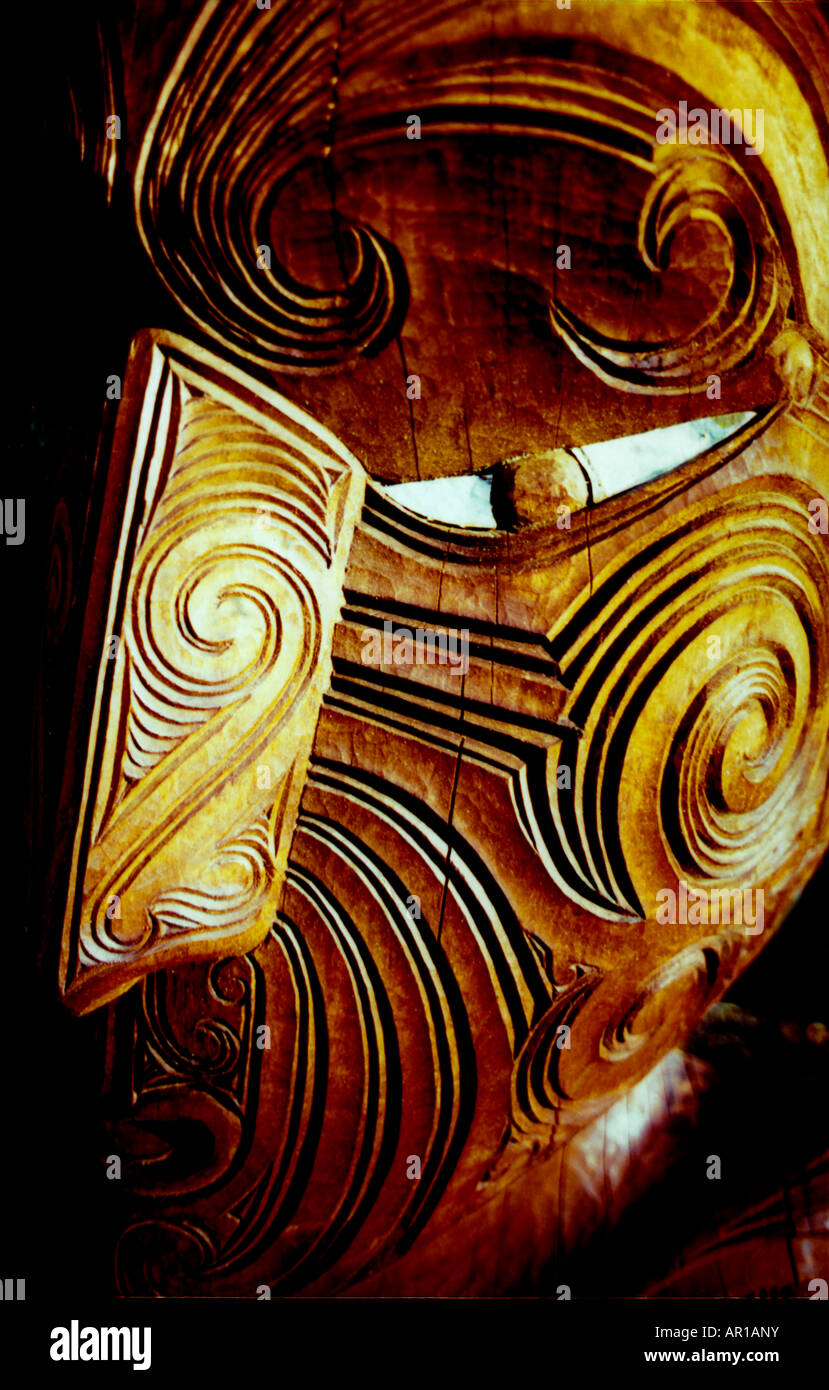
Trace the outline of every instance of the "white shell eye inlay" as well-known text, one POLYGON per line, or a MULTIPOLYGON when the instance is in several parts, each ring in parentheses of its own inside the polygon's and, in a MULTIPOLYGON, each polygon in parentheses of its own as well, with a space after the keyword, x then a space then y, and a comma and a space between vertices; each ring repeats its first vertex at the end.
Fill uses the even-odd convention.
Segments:
POLYGON ((661 476, 707 451, 739 431, 746 423, 754 418, 755 412, 747 412, 699 419, 612 440, 574 448, 572 452, 590 478, 594 502, 601 501, 661 476))
POLYGON ((492 473, 472 474, 391 485, 385 488, 386 493, 397 503, 426 518, 452 525, 480 529, 496 529, 496 523, 491 504, 492 473))
MULTIPOLYGON (((571 449, 590 481, 594 503, 602 501, 663 475, 707 451, 741 430, 756 415, 751 411, 700 419, 571 449)), ((491 503, 492 476, 490 472, 387 485, 384 490, 396 503, 427 519, 459 527, 493 530, 497 526, 491 503)))

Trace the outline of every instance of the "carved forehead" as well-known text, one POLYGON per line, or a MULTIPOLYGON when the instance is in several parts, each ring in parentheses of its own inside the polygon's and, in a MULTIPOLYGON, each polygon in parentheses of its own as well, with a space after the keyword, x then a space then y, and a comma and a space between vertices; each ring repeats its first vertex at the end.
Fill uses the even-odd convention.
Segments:
MULTIPOLYGON (((706 373, 654 358, 648 345, 704 341, 710 358, 735 376, 730 402, 738 410, 770 402, 775 390, 761 351, 789 310, 805 318, 818 308, 814 261, 825 166, 816 123, 823 115, 811 79, 787 67, 784 35, 768 35, 720 5, 672 5, 432 4, 412 10, 383 3, 293 5, 274 2, 270 9, 194 7, 171 49, 153 111, 141 96, 126 155, 142 241, 166 287, 209 340, 272 380, 342 435, 377 477, 406 478, 480 469, 541 442, 547 448, 583 443, 707 412, 697 398, 706 373), (717 147, 716 157, 670 182, 660 209, 653 188, 665 155, 702 157, 699 150, 659 147, 656 112, 683 102, 719 105, 747 121, 762 108, 764 136, 752 158, 743 143, 717 147), (402 389, 414 376, 424 387, 416 427, 402 389), (745 342, 722 344, 729 316, 746 324, 745 342)), ((126 82, 135 92, 141 59, 126 82)))
MULTIPOLYGON (((642 346, 700 335, 734 276, 730 315, 746 314, 742 287, 757 271, 766 302, 825 333, 827 312, 819 259, 826 240, 826 20, 812 7, 772 4, 574 3, 435 3, 412 10, 383 0, 219 6, 187 0, 175 9, 144 0, 128 15, 109 10, 91 36, 69 18, 54 57, 81 53, 69 114, 88 161, 132 203, 161 292, 154 321, 176 324, 318 415, 381 479, 396 480, 479 470, 537 447, 552 450, 628 434, 708 413, 681 376, 676 395, 640 379, 642 346), (745 176, 769 226, 735 249, 710 208, 700 218, 691 204, 665 243, 665 264, 652 271, 638 246, 639 223, 658 156, 696 153, 691 146, 658 146, 656 111, 683 103, 762 118, 763 153, 747 158, 744 146, 720 146, 716 153, 745 176), (596 335, 631 357, 632 384, 645 388, 642 400, 596 373, 596 335), (579 358, 561 315, 551 321, 551 301, 584 320, 588 342, 579 358), (125 112, 121 140, 101 141, 101 108, 125 112), (781 261, 795 301, 786 309, 783 277, 769 290, 769 266, 781 261), (89 58, 99 47, 105 59, 96 94, 89 58), (414 413, 405 392, 412 374, 424 387, 414 413), (423 122, 420 141, 407 139, 406 118, 416 113, 423 122), (571 268, 559 268, 559 246, 570 248, 571 268), (272 266, 259 263, 263 243, 272 266)), ((726 363, 730 407, 738 412, 771 403, 778 388, 764 360, 764 337, 752 359, 726 363)))

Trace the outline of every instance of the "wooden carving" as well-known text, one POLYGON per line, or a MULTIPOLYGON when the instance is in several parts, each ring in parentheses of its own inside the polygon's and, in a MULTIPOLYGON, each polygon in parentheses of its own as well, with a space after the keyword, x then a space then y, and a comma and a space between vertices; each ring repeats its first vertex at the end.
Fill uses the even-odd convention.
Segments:
POLYGON ((92 604, 85 639, 90 662, 98 656, 97 680, 63 936, 61 983, 69 1003, 83 1011, 123 991, 150 969, 202 955, 222 955, 257 944, 267 933, 279 895, 321 695, 347 550, 361 489, 360 465, 298 410, 183 340, 150 334, 134 344, 111 462, 105 512, 116 517, 104 629, 92 604))
POLYGON ((107 471, 81 657, 62 818, 72 824, 71 864, 60 845, 49 888, 64 913, 59 979, 65 1001, 80 1014, 107 1004, 106 1110, 128 1190, 116 1263, 119 1290, 138 1294, 461 1293, 509 1290, 557 1253, 564 1183, 619 1100, 648 1079, 781 925, 829 844, 829 318, 818 238, 825 233, 827 20, 807 4, 816 75, 796 83, 790 25, 723 5, 384 3, 274 3, 190 4, 157 37, 159 71, 125 71, 129 211, 171 332, 143 330, 133 340, 107 471), (703 447, 625 478, 591 472, 590 446, 712 416, 727 422, 703 447), (680 103, 752 110, 770 92, 764 141, 659 143, 657 111, 680 103), (393 485, 465 476, 491 487, 493 526, 440 520, 403 503, 393 485))

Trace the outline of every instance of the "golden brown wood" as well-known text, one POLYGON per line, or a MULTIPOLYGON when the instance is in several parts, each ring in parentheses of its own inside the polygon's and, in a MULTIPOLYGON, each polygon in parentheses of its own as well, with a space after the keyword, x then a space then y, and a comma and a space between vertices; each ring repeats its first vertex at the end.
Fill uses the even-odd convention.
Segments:
POLYGON ((177 1294, 490 1292, 537 1275, 587 1202, 597 1143, 628 1092, 650 1104, 670 1054, 780 926, 829 842, 829 539, 829 312, 826 289, 829 28, 817 6, 764 6, 591 3, 274 3, 186 6, 164 27, 158 5, 139 5, 133 64, 124 74, 125 155, 101 168, 111 192, 129 181, 137 232, 174 332, 144 331, 134 341, 112 447, 74 716, 85 769, 67 765, 62 813, 75 838, 70 866, 61 842, 49 887, 64 916, 60 988, 79 1013, 108 1003, 107 1103, 133 1203, 117 1253, 120 1290, 177 1294), (731 434, 631 484, 598 486, 583 458, 586 446, 713 415, 730 417, 731 434), (403 505, 386 483, 494 473, 495 528, 440 523, 403 505), (764 113, 763 140, 660 144, 657 112, 680 105, 764 113), (165 1149, 158 1137, 176 1120, 203 1142, 165 1149))
POLYGON ((277 905, 321 697, 328 680, 330 642, 348 548, 362 493, 362 470, 328 433, 275 394, 183 340, 155 334, 134 343, 110 466, 104 516, 113 520, 113 557, 104 631, 92 607, 84 638, 88 661, 99 668, 82 801, 79 806, 61 959, 61 985, 72 1006, 84 1011, 122 992, 149 970, 201 955, 220 956, 254 947, 265 936, 277 905))

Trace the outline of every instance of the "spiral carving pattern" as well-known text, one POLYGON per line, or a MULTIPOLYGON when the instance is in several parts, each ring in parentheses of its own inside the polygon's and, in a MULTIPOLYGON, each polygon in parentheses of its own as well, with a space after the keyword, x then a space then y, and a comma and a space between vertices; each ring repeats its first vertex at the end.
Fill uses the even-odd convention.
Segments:
POLYGON ((662 802, 667 838, 678 864, 696 877, 716 879, 724 873, 748 878, 765 864, 773 865, 781 850, 774 846, 775 836, 803 775, 807 717, 797 706, 797 688, 813 677, 806 650, 798 652, 797 666, 789 650, 773 643, 750 652, 747 658, 724 663, 715 680, 715 702, 708 691, 698 696, 674 739, 662 783, 662 802))
MULTIPOLYGON (((133 783, 216 711, 250 694, 266 678, 281 689, 280 707, 294 697, 316 661, 319 647, 319 609, 311 584, 291 557, 298 549, 290 510, 271 499, 267 509, 260 500, 272 478, 272 466, 259 461, 265 441, 253 426, 241 434, 232 414, 195 400, 185 407, 185 425, 193 430, 208 413, 212 431, 209 445, 190 444, 180 455, 137 562, 130 604, 132 620, 125 634, 129 657, 131 703, 122 775, 133 783)), ((318 537, 311 532, 308 546, 319 547, 318 537)))
POLYGON ((84 1004, 173 959, 249 948, 270 926, 298 805, 300 776, 310 748, 357 499, 350 496, 355 464, 302 412, 180 339, 148 337, 136 346, 127 389, 144 393, 143 408, 124 424, 125 443, 134 445, 125 479, 112 478, 106 506, 123 514, 103 642, 97 630, 88 638, 99 661, 97 702, 87 767, 89 791, 75 842, 79 871, 70 890, 65 955, 84 1004))
POLYGON ((190 930, 195 923, 211 929, 225 929, 244 921, 247 915, 261 902, 273 882, 276 854, 269 812, 257 818, 250 828, 220 848, 213 873, 207 872, 198 887, 180 887, 166 891, 155 900, 151 915, 168 932, 190 930))
POLYGON ((551 304, 552 325, 580 360, 611 386, 638 393, 682 394, 707 390, 711 373, 717 374, 746 365, 763 342, 767 345, 782 323, 792 293, 782 251, 761 200, 744 172, 720 151, 677 152, 672 147, 658 165, 640 214, 638 248, 644 265, 654 274, 669 272, 675 236, 684 228, 703 221, 723 241, 731 268, 720 292, 691 332, 685 336, 645 342, 627 342, 606 337, 555 300, 551 304))
POLYGON ((368 226, 346 225, 341 228, 342 287, 323 290, 299 283, 273 255, 271 227, 283 183, 304 159, 318 159, 328 144, 332 107, 332 59, 338 30, 330 5, 279 3, 265 11, 252 6, 233 7, 227 14, 208 4, 189 37, 181 73, 166 89, 147 137, 136 178, 136 213, 143 240, 168 288, 206 330, 227 347, 264 366, 329 368, 366 349, 388 332, 396 304, 395 276, 405 282, 394 248, 368 226), (252 63, 248 56, 252 47, 260 48, 260 62, 252 63))
POLYGON ((704 937, 658 966, 625 1001, 619 1002, 616 981, 591 968, 579 970, 577 979, 560 994, 533 1029, 517 1057, 512 1078, 512 1123, 515 1134, 552 1134, 558 1144, 611 1104, 614 1096, 645 1074, 670 1047, 681 1040, 687 1018, 699 1018, 734 973, 745 943, 738 928, 731 928, 716 936, 704 937))
POLYGON ((598 584, 591 599, 565 619, 552 643, 572 692, 568 714, 583 732, 577 744, 574 803, 552 792, 576 890, 624 914, 653 915, 658 890, 684 879, 742 888, 783 882, 797 857, 798 837, 815 817, 821 802, 827 762, 827 646, 824 608, 829 570, 821 536, 809 533, 806 492, 793 483, 775 480, 744 483, 722 497, 729 524, 701 504, 671 521, 643 550, 622 557, 598 584))

